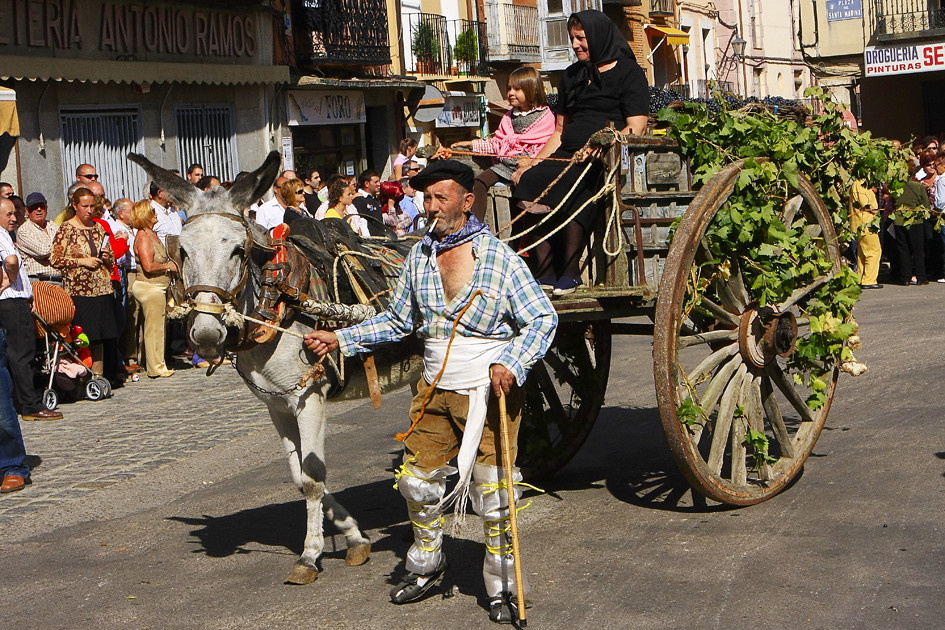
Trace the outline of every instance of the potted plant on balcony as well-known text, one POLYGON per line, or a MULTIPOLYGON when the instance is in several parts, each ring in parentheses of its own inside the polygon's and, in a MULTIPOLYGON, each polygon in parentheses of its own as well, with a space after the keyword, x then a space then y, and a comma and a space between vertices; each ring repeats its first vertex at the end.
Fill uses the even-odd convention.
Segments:
POLYGON ((433 25, 428 22, 420 22, 413 27, 412 42, 412 50, 417 62, 417 71, 422 74, 432 74, 436 73, 440 52, 440 46, 436 31, 433 25))
POLYGON ((453 49, 454 58, 456 59, 459 66, 460 75, 464 75, 473 74, 472 69, 477 66, 478 54, 478 45, 475 31, 470 28, 464 31, 457 36, 456 43, 453 49))

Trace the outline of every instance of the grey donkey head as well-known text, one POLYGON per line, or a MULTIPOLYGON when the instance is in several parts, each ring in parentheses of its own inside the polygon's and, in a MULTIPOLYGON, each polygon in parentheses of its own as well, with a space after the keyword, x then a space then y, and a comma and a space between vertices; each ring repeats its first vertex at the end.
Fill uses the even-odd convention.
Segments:
POLYGON ((201 191, 175 173, 158 166, 141 154, 129 153, 127 158, 143 168, 153 182, 166 193, 174 205, 185 210, 189 218, 205 213, 232 214, 242 215, 243 211, 264 195, 274 183, 280 169, 280 156, 278 152, 272 151, 267 157, 261 166, 253 172, 245 173, 237 178, 230 191, 220 186, 207 191, 201 191))

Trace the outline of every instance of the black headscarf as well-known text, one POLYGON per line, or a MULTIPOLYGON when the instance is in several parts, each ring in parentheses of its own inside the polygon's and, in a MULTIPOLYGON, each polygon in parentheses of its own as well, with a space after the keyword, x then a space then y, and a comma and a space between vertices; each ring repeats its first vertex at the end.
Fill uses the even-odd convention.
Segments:
MULTIPOLYGON (((576 85, 580 87, 572 92, 572 100, 578 100, 581 89, 589 81, 600 85, 601 79, 598 65, 624 58, 636 64, 636 59, 626 39, 614 22, 609 19, 603 12, 595 10, 585 10, 573 14, 580 22, 586 35, 589 57, 589 61, 575 64, 578 68, 576 79, 576 85)), ((570 108, 574 103, 569 103, 570 108)))

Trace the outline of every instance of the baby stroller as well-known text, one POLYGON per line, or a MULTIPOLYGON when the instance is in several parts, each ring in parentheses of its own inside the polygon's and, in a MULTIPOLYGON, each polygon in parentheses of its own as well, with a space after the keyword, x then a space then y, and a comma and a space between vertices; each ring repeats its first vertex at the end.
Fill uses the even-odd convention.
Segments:
POLYGON ((81 395, 92 401, 100 400, 111 396, 112 388, 107 379, 93 376, 90 369, 91 359, 87 349, 88 340, 77 326, 72 325, 75 308, 72 299, 61 287, 45 282, 33 282, 32 286, 34 295, 34 314, 38 342, 36 363, 44 381, 43 401, 46 408, 52 411, 59 405, 60 393, 71 395, 74 399, 81 395))

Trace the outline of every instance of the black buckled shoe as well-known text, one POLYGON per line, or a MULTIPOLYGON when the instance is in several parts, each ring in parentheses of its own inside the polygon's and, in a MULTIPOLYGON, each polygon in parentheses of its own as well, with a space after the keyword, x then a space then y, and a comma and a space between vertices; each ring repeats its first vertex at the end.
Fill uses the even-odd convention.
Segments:
POLYGON ((491 621, 500 624, 511 624, 518 620, 518 601, 516 596, 509 593, 505 593, 495 597, 490 601, 489 608, 489 617, 491 621))
POLYGON ((441 556, 440 562, 433 574, 421 575, 410 572, 396 585, 391 589, 390 594, 391 602, 398 605, 413 602, 419 599, 438 582, 445 572, 448 566, 446 561, 445 556, 441 556))

